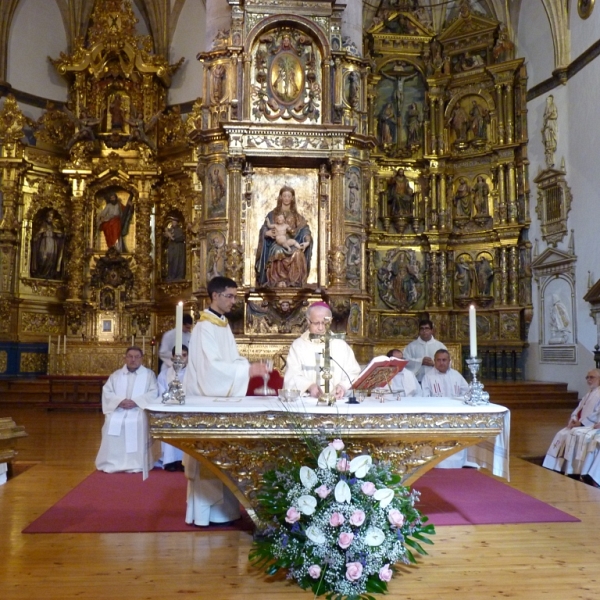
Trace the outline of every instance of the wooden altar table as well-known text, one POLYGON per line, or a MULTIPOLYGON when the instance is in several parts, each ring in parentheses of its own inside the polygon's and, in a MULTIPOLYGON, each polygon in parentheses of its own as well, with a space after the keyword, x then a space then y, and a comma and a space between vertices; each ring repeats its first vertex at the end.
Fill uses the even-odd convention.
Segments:
POLYGON ((409 485, 448 456, 468 447, 468 458, 482 467, 489 468, 494 474, 508 478, 508 456, 510 425, 510 411, 501 405, 467 406, 459 399, 443 398, 404 398, 400 401, 389 399, 382 403, 372 398, 354 406, 341 401, 332 406, 317 406, 315 399, 303 398, 297 402, 283 403, 274 397, 234 397, 228 398, 188 397, 184 405, 153 404, 147 408, 150 435, 175 446, 199 460, 201 464, 227 485, 254 519, 254 497, 263 472, 286 460, 301 461, 307 457, 306 436, 324 435, 329 441, 334 438, 343 438, 351 457, 367 452, 376 460, 390 461, 395 471, 403 476, 403 484, 409 485))

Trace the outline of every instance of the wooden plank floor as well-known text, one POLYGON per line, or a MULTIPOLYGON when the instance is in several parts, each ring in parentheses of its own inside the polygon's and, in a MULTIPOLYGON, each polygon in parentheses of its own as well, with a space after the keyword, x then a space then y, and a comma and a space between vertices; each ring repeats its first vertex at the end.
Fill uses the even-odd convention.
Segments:
MULTIPOLYGON (((218 600, 305 600, 312 596, 282 579, 268 580, 248 567, 247 555, 252 541, 249 533, 225 532, 114 534, 22 534, 21 530, 92 472, 103 416, 95 413, 59 411, 48 413, 38 408, 0 408, 0 416, 10 416, 30 434, 19 445, 19 460, 39 463, 0 487, 0 597, 4 600, 63 600, 75 598, 96 599, 165 600, 186 598, 218 600)), ((600 595, 600 550, 596 539, 600 526, 600 491, 517 458, 543 455, 555 431, 567 420, 569 409, 536 410, 518 409, 512 412, 511 485, 580 518, 582 523, 440 527, 429 556, 394 579, 387 598, 409 600, 562 599, 597 599, 600 595)))

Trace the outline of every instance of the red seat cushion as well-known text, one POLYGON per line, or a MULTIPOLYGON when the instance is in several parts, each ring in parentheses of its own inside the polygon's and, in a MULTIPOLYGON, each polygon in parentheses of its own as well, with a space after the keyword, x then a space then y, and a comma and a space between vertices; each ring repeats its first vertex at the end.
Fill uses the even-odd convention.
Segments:
MULTIPOLYGON (((279 390, 283 388, 283 377, 275 368, 271 373, 267 385, 275 392, 271 395, 277 395, 279 390)), ((264 382, 262 377, 257 376, 250 379, 248 386, 247 393, 248 396, 256 395, 255 393, 257 389, 262 389, 264 385, 264 382)))

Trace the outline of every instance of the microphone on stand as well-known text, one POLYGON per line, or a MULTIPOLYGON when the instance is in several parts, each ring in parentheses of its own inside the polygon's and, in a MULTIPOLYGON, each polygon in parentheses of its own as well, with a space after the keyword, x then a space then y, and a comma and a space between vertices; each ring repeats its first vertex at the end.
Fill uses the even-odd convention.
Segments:
POLYGON ((355 396, 352 381, 348 374, 338 361, 336 360, 331 356, 330 357, 330 358, 342 371, 346 376, 350 382, 350 386, 349 390, 351 391, 351 395, 346 403, 351 404, 359 404, 355 396))

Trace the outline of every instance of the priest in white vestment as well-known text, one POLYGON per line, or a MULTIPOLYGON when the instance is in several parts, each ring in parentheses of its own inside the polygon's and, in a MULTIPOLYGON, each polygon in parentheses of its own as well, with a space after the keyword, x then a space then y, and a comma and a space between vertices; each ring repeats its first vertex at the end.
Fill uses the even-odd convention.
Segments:
MULTIPOLYGON (((422 395, 421 386, 413 373, 406 367, 394 376, 390 383, 390 388, 393 393, 399 393, 401 397, 409 397, 420 396, 422 395)), ((403 359, 403 352, 398 349, 393 349, 386 354, 390 358, 394 358, 403 359)))
MULTIPOLYGON (((165 442, 161 442, 161 457, 157 465, 168 471, 182 471, 183 451, 165 442)), ((162 398, 162 396, 168 389, 169 385, 175 377, 175 371, 172 365, 165 371, 161 371, 158 376, 157 380, 159 397, 162 398)), ((178 375, 180 381, 183 382, 185 374, 188 358, 188 346, 182 343, 182 352, 181 357, 183 365, 178 375)), ((175 346, 172 349, 172 358, 175 358, 175 346)))
MULTIPOLYGON (((240 355, 232 332, 225 314, 230 312, 236 300, 237 284, 231 279, 219 276, 210 280, 207 289, 211 302, 210 306, 202 312, 191 336, 189 351, 189 358, 183 383, 187 396, 214 396, 218 397, 245 396, 250 378, 256 376, 262 376, 268 373, 266 363, 251 363, 240 355)), ((184 460, 186 476, 188 477, 188 490, 186 523, 200 526, 231 521, 240 517, 239 502, 231 491, 195 460, 185 454, 184 460)))
MULTIPOLYGON (((434 367, 424 376, 422 384, 422 395, 426 397, 443 397, 454 398, 462 396, 466 394, 469 388, 468 384, 462 375, 457 371, 451 368, 451 361, 449 353, 446 349, 441 349, 435 352, 434 359, 434 367)), ((467 450, 465 449, 452 455, 437 465, 440 468, 461 468, 464 466, 472 466, 477 467, 477 464, 468 462, 467 454, 467 450)))
MULTIPOLYGON (((161 361, 161 373, 165 373, 168 368, 172 366, 172 351, 175 346, 176 338, 176 328, 166 331, 162 336, 159 348, 159 357, 161 361)), ((189 343, 193 326, 193 319, 191 315, 185 314, 183 316, 182 335, 182 344, 189 348, 189 343)))
POLYGON ((103 388, 102 405, 105 421, 102 431, 102 441, 96 460, 96 468, 107 473, 122 472, 143 472, 145 477, 154 464, 156 451, 148 432, 147 418, 143 409, 151 403, 155 402, 158 395, 156 378, 153 372, 142 365, 143 353, 139 347, 129 347, 125 355, 125 365, 111 375, 103 388))
MULTIPOLYGON (((593 369, 586 375, 586 381, 590 389, 572 413, 567 426, 559 431, 555 436, 550 446, 543 462, 544 467, 570 475, 591 475, 590 470, 595 471, 592 467, 596 453, 597 431, 600 426, 600 369, 593 369)), ((600 471, 596 474, 600 479, 600 471)))
MULTIPOLYGON (((325 344, 317 339, 310 339, 311 334, 324 334, 326 330, 326 319, 331 323, 332 314, 328 305, 324 302, 315 302, 308 309, 306 315, 309 329, 292 343, 287 357, 284 378, 284 388, 289 389, 296 389, 318 399, 323 393, 323 387, 322 368, 324 364, 323 352, 325 344)), ((330 339, 331 372, 330 389, 337 399, 341 399, 351 387, 351 382, 360 374, 361 370, 351 347, 343 339, 330 339)))
POLYGON ((446 349, 445 345, 433 337, 434 328, 433 324, 430 320, 426 319, 419 322, 419 337, 415 340, 407 345, 403 352, 403 358, 409 361, 407 367, 416 377, 420 384, 428 372, 432 370, 434 363, 434 356, 437 350, 446 349))

